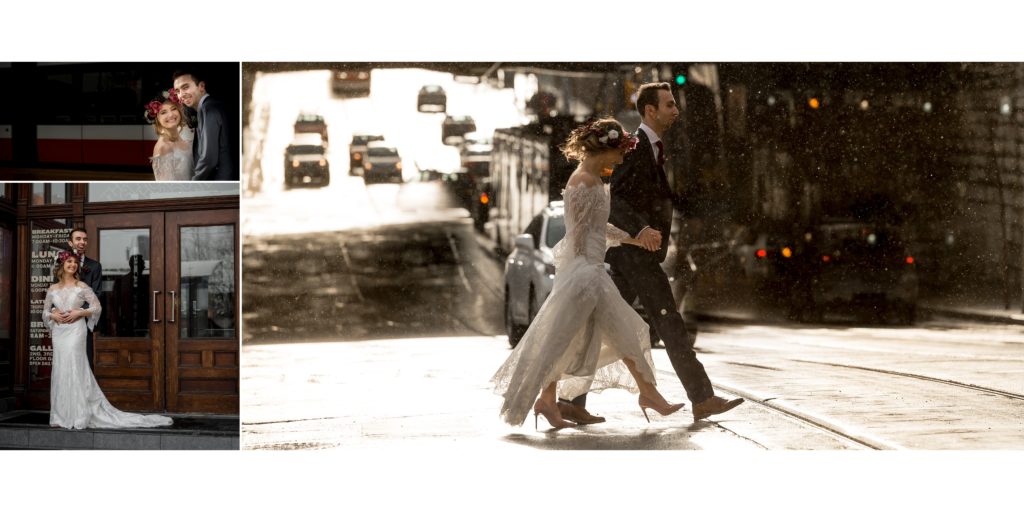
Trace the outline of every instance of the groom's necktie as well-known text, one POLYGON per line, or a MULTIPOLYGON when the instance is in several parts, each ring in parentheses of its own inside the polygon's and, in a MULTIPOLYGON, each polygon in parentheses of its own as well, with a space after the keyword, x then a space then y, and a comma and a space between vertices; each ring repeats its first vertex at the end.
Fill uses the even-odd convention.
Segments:
POLYGON ((663 167, 665 162, 665 158, 663 142, 660 140, 655 143, 658 149, 656 157, 658 166, 663 167))

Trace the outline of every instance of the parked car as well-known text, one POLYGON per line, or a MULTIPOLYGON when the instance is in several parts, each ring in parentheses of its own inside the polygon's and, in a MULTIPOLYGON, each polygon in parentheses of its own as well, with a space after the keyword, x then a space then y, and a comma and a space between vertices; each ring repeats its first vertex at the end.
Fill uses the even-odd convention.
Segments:
POLYGON ((363 176, 365 183, 394 182, 402 183, 402 164, 400 155, 396 148, 389 146, 384 142, 369 142, 367 146, 367 155, 364 164, 364 172, 363 176))
POLYGON ((331 88, 334 95, 339 96, 368 96, 370 92, 371 80, 371 74, 370 70, 346 70, 336 70, 332 73, 331 82, 331 88))
POLYGON ((307 133, 314 133, 319 134, 324 142, 328 142, 328 132, 327 125, 323 117, 319 114, 307 112, 301 112, 297 117, 294 126, 294 134, 307 133))
POLYGON ((358 133, 353 135, 349 149, 350 158, 349 175, 358 176, 363 176, 363 169, 366 157, 367 144, 370 142, 385 140, 383 135, 364 134, 358 133))
POLYGON ((417 100, 417 110, 420 112, 440 112, 442 113, 446 111, 446 92, 440 85, 425 85, 419 90, 417 100))
POLYGON ((532 220, 524 232, 515 238, 514 249, 505 261, 505 283, 504 287, 505 309, 505 323, 510 345, 515 347, 526 331, 540 307, 550 293, 553 285, 555 270, 552 249, 565 235, 564 206, 563 201, 554 201, 532 220))
POLYGON ((798 260, 800 272, 794 272, 792 316, 802 320, 820 320, 825 313, 836 311, 860 313, 866 312, 883 319, 892 316, 904 324, 912 324, 916 319, 919 284, 917 270, 918 263, 899 230, 893 227, 850 220, 829 220, 808 231, 807 243, 801 252, 804 256, 798 260))
POLYGON ((298 186, 328 186, 330 181, 329 163, 326 154, 326 148, 320 135, 316 133, 301 133, 296 135, 284 152, 284 185, 286 189, 298 186))
POLYGON ((470 116, 455 116, 447 115, 442 124, 442 142, 446 145, 458 145, 463 143, 465 134, 476 131, 476 127, 474 119, 470 116))
POLYGON ((732 248, 738 267, 742 269, 743 277, 747 279, 757 292, 767 297, 778 298, 789 297, 788 288, 789 273, 799 247, 795 242, 788 237, 775 233, 746 231, 732 248))

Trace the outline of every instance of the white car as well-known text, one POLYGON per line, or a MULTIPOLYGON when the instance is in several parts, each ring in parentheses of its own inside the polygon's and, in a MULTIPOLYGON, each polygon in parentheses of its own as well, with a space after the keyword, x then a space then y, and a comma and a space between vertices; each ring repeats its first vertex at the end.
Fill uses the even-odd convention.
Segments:
MULTIPOLYGON (((564 205, 563 201, 552 201, 542 212, 535 216, 524 232, 515 238, 514 249, 505 261, 505 324, 509 342, 512 347, 516 346, 533 320, 537 312, 552 290, 555 274, 553 247, 565 236, 564 205)), ((662 266, 669 278, 677 303, 683 303, 688 289, 693 284, 687 279, 677 279, 677 249, 671 244, 666 259, 662 266)), ((632 307, 646 320, 646 315, 638 300, 634 300, 632 307)), ((651 342, 654 347, 660 341, 652 328, 651 342)))
POLYGON ((555 271, 552 248, 565 236, 564 211, 563 201, 554 201, 532 220, 524 233, 517 236, 515 240, 515 248, 505 261, 505 323, 510 345, 514 347, 520 340, 542 304, 550 293, 553 285, 555 271))

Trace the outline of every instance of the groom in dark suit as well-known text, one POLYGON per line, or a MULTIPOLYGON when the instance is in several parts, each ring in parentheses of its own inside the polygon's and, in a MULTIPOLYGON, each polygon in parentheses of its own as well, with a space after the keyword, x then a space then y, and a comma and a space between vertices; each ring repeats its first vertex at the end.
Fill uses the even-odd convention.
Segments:
POLYGON ((174 72, 173 78, 174 88, 178 96, 183 103, 197 112, 197 123, 195 137, 192 145, 194 166, 193 181, 238 181, 239 173, 234 161, 233 152, 237 149, 230 146, 232 138, 228 131, 233 124, 229 122, 223 103, 207 94, 205 81, 191 69, 174 72))
MULTIPOLYGON (((80 280, 91 288, 97 297, 101 295, 102 267, 99 261, 87 258, 85 254, 88 246, 88 236, 85 230, 81 228, 75 228, 70 233, 68 243, 74 253, 79 256, 80 266, 79 274, 80 280)), ((90 331, 86 338, 86 353, 90 369, 94 368, 94 341, 95 331, 90 331)), ((86 308, 92 306, 86 303, 81 307, 86 308)))
MULTIPOLYGON (((685 199, 675 194, 668 183, 664 168, 666 157, 663 135, 680 114, 669 83, 648 83, 639 87, 636 107, 643 120, 637 132, 639 141, 635 150, 627 154, 611 176, 611 207, 609 222, 637 239, 642 246, 625 245, 608 249, 605 260, 611 267, 612 278, 626 302, 631 303, 638 297, 648 315, 649 321, 665 344, 667 354, 693 405, 694 421, 727 411, 742 403, 743 399, 726 400, 715 395, 710 381, 694 350, 695 337, 689 334, 675 302, 667 276, 660 266, 666 256, 674 209, 684 209, 685 199)), ((569 403, 559 405, 565 419, 583 418, 582 423, 592 423, 604 420, 585 411, 585 395, 569 403)))

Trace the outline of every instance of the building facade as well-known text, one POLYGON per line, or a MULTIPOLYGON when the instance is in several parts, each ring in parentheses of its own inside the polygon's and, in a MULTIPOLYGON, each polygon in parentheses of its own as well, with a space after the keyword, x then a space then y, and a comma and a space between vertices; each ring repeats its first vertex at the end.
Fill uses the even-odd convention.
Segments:
POLYGON ((102 277, 100 290, 95 290, 104 309, 94 333, 94 374, 112 405, 125 410, 182 413, 238 414, 239 402, 239 199, 237 183, 0 183, 0 412, 13 409, 48 410, 52 346, 41 316, 43 300, 52 278, 52 265, 57 252, 66 249, 72 228, 85 228, 89 241, 86 257, 100 262, 102 277))

